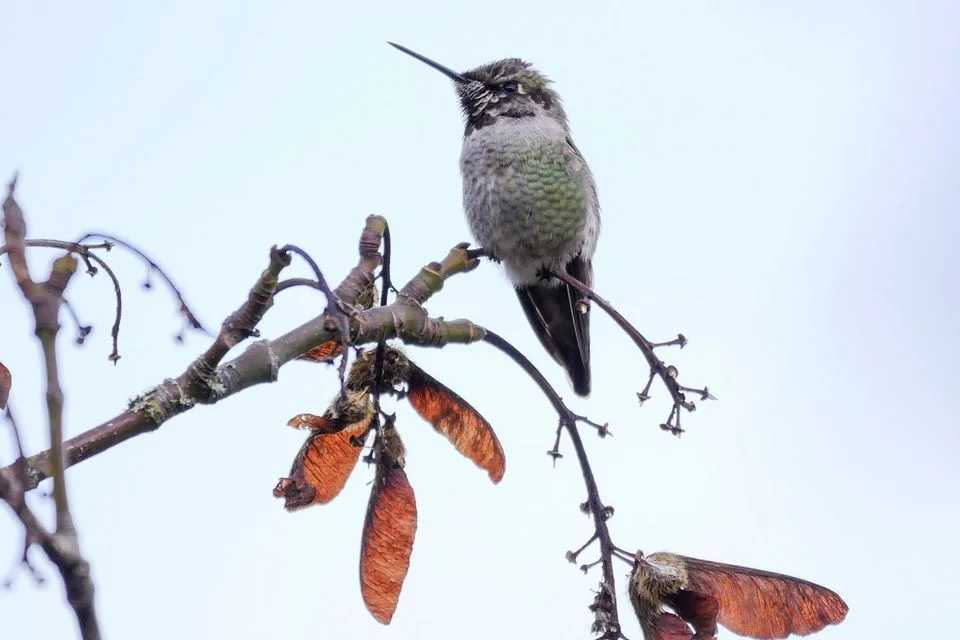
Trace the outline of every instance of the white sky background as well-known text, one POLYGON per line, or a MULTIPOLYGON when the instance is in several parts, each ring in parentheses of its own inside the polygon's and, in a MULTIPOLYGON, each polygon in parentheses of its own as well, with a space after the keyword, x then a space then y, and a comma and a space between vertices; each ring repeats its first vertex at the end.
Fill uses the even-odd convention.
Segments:
MULTIPOLYGON (((369 212, 387 215, 394 241, 394 274, 400 282, 468 236, 460 202, 458 106, 448 80, 384 44, 393 39, 459 70, 508 55, 527 58, 554 79, 599 187, 605 221, 595 264, 597 288, 652 339, 688 335, 689 347, 666 354, 688 385, 707 383, 720 399, 687 418, 680 441, 657 429, 669 409, 662 389, 640 410, 634 395, 647 378, 641 355, 598 309, 593 320, 594 396, 572 408, 611 425, 613 440, 585 435, 604 499, 617 508, 611 531, 620 546, 676 552, 798 575, 838 590, 852 608, 846 622, 818 638, 928 637, 954 630, 941 605, 957 599, 960 424, 951 401, 957 389, 960 171, 960 11, 954 3, 885 2, 565 3, 555 2, 417 3, 7 3, 0 14, 3 96, 0 100, 0 178, 21 171, 19 193, 32 237, 74 238, 87 229, 103 229, 141 244, 177 280, 202 320, 214 328, 240 303, 266 263, 270 244, 292 242, 310 250, 335 283, 355 262, 357 237, 369 212)), ((555 471, 544 453, 552 444, 556 417, 523 373, 493 349, 481 346, 411 351, 413 359, 473 403, 495 426, 508 456, 507 475, 496 488, 404 405, 397 409, 421 519, 412 564, 393 624, 382 628, 363 609, 356 567, 371 470, 361 466, 336 502, 289 515, 270 493, 304 439, 283 424, 296 412, 322 412, 337 385, 332 371, 298 362, 281 370, 280 382, 192 412, 69 471, 70 491, 83 549, 92 564, 102 625, 109 638, 389 638, 588 637, 589 604, 600 573, 585 577, 563 559, 589 536, 593 526, 577 509, 585 494, 571 447, 555 471)), ((117 414, 130 397, 181 371, 208 343, 200 334, 174 345, 179 319, 166 291, 141 292, 142 266, 119 250, 109 257, 126 284, 120 365, 107 363, 113 294, 107 278, 75 277, 68 296, 96 333, 79 349, 66 315, 61 343, 67 433, 75 435, 117 414)), ((498 268, 485 264, 475 275, 455 278, 428 306, 433 315, 470 318, 512 339, 570 399, 564 376, 538 345, 498 268)), ((5 266, 0 269, 1 359, 15 374, 12 402, 32 453, 46 447, 39 353, 28 314, 5 266)), ((0 601, 0 636, 69 639, 76 628, 54 572, 37 588, 24 573, 0 601)), ((300 291, 284 294, 261 327, 274 337, 321 310, 323 297, 300 291)), ((0 568, 15 564, 20 551, 21 527, 0 508, 0 568)), ((30 253, 35 276, 46 273, 55 251, 30 253)), ((620 578, 621 610, 629 636, 639 638, 620 578)), ((12 456, 6 433, 0 441, 4 462, 12 456)))

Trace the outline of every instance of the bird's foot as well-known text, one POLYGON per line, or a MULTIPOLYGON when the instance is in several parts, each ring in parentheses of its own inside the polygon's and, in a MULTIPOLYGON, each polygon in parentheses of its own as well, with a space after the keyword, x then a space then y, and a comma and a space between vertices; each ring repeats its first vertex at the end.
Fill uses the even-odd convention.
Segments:
POLYGON ((501 259, 493 254, 491 250, 484 248, 477 248, 475 249, 470 249, 468 252, 471 258, 485 258, 497 264, 501 264, 501 259))

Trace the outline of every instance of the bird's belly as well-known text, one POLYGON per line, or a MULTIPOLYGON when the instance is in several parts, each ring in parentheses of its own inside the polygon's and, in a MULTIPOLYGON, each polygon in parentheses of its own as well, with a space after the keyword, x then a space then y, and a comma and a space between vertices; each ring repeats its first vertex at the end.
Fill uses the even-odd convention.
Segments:
POLYGON ((481 154, 472 159, 466 156, 462 162, 464 185, 464 205, 469 225, 477 242, 503 262, 511 279, 517 282, 532 282, 536 280, 536 272, 542 267, 560 269, 581 250, 587 218, 587 201, 584 186, 565 169, 563 157, 549 149, 533 147, 481 154))

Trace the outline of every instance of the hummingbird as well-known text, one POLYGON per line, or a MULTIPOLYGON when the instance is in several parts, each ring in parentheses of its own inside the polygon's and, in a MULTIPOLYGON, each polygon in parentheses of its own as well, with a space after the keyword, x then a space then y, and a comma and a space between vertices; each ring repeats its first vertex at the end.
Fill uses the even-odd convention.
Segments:
POLYGON ((593 279, 592 261, 600 229, 600 211, 595 183, 588 165, 574 143, 561 101, 550 80, 526 61, 509 57, 459 73, 399 44, 390 45, 443 73, 453 81, 465 121, 460 163, 466 217, 473 236, 491 258, 501 263, 514 287, 524 313, 544 348, 567 372, 575 393, 586 397, 591 390, 589 316, 589 300, 572 287, 552 277, 544 278, 545 271, 564 272, 591 287, 593 279))

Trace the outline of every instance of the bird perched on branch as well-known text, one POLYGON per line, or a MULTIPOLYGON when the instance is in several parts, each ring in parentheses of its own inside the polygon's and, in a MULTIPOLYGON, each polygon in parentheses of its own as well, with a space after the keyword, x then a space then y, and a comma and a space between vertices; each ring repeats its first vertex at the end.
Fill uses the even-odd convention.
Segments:
POLYGON ((516 58, 501 59, 460 74, 402 46, 389 44, 438 70, 453 81, 466 123, 460 162, 464 208, 473 235, 491 257, 502 263, 529 321, 543 346, 567 371, 575 392, 583 397, 591 393, 589 302, 572 287, 554 278, 541 278, 542 270, 565 272, 591 287, 593 278, 592 260, 600 228, 599 204, 593 177, 581 153, 573 143, 559 96, 550 86, 550 81, 527 62, 516 58))

